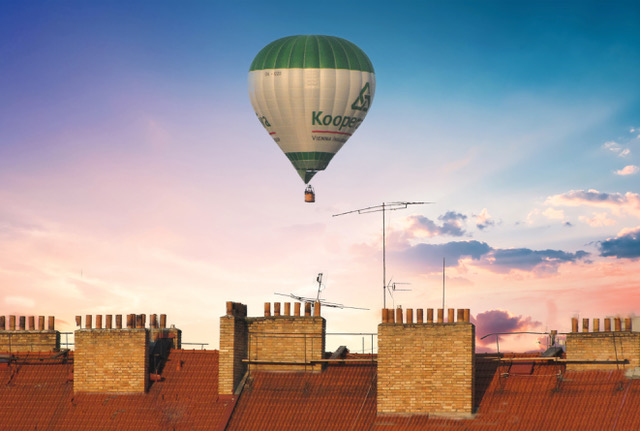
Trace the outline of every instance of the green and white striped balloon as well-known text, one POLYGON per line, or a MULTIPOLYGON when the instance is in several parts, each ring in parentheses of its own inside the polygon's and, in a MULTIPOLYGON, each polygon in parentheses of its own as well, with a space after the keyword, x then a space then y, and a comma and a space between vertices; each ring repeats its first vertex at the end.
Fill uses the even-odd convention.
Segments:
POLYGON ((325 169, 333 157, 360 125, 369 110, 375 91, 375 76, 372 64, 366 54, 354 44, 338 37, 314 35, 301 35, 282 38, 269 44, 260 51, 251 64, 249 74, 249 91, 251 102, 258 118, 269 134, 287 156, 305 183, 309 182, 318 171, 325 169))

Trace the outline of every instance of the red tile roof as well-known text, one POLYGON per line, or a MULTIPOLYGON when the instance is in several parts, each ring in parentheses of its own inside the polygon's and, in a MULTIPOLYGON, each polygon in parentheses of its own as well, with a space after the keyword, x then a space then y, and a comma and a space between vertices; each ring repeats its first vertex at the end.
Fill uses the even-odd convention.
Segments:
POLYGON ((237 430, 350 430, 367 429, 375 418, 376 404, 376 367, 374 362, 353 364, 330 365, 322 373, 299 373, 253 372, 239 399, 228 427, 228 431, 237 430))
POLYGON ((640 416, 636 412, 640 401, 640 380, 625 378, 623 367, 613 371, 567 371, 563 362, 544 364, 536 362, 525 371, 486 355, 477 355, 476 389, 477 411, 473 418, 459 419, 424 415, 404 416, 376 416, 376 363, 330 364, 322 373, 281 373, 253 372, 240 398, 217 396, 218 352, 174 350, 161 373, 163 380, 152 384, 148 393, 139 395, 73 394, 73 383, 69 380, 74 356, 51 358, 51 354, 22 354, 20 360, 0 369, 0 422, 2 429, 23 430, 159 430, 223 430, 228 421, 228 430, 298 430, 410 430, 449 429, 480 430, 601 429, 640 430, 640 416))
POLYGON ((162 371, 163 382, 153 382, 147 394, 124 395, 104 394, 73 394, 73 383, 67 379, 72 369, 72 360, 52 359, 35 361, 32 353, 29 361, 20 361, 0 370, 0 423, 3 429, 22 430, 46 429, 67 431, 100 429, 109 430, 144 430, 148 429, 203 430, 217 429, 227 421, 234 398, 218 398, 218 351, 195 351, 175 350, 170 353, 168 361, 162 371))

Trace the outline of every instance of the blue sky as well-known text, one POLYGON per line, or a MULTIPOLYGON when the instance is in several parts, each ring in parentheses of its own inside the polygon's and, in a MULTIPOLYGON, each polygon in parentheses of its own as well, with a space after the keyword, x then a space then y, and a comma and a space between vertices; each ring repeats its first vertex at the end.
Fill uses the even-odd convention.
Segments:
POLYGON ((75 314, 164 313, 185 332, 185 340, 217 344, 217 321, 228 299, 248 303, 250 314, 260 314, 263 302, 280 300, 273 292, 313 295, 316 273, 325 273, 327 300, 371 308, 369 312, 327 310, 328 330, 375 332, 381 308, 381 215, 330 216, 337 213, 393 201, 429 201, 433 203, 387 214, 387 273, 394 281, 410 283, 411 292, 397 292, 392 303, 407 308, 435 308, 441 304, 442 256, 447 258, 447 306, 470 309, 481 328, 569 329, 570 316, 632 315, 640 309, 636 278, 640 255, 640 79, 640 6, 635 2, 509 2, 487 1, 415 2, 150 2, 0 1, 0 308, 4 314, 55 315, 69 331, 75 314), (329 34, 353 41, 368 54, 376 70, 376 96, 366 120, 325 171, 315 176, 316 205, 303 204, 303 183, 255 118, 247 95, 247 72, 252 59, 268 42, 292 34, 329 34))

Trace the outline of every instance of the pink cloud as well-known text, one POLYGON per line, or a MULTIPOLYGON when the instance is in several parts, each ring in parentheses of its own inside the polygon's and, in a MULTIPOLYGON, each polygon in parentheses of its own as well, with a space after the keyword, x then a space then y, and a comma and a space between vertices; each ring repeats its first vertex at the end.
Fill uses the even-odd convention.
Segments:
POLYGON ((622 169, 615 171, 616 176, 617 175, 622 176, 634 175, 640 172, 640 168, 638 166, 632 165, 627 165, 622 169))
POLYGON ((630 192, 624 193, 606 193, 591 189, 589 190, 572 190, 566 193, 551 196, 545 201, 545 205, 556 206, 581 207, 593 207, 607 209, 617 214, 624 213, 640 218, 640 194, 630 192))

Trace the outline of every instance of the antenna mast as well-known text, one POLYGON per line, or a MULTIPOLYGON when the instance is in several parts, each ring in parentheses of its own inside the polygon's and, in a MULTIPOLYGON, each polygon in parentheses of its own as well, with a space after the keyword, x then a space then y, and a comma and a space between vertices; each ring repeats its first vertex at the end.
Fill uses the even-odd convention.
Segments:
POLYGON ((442 303, 442 309, 445 310, 445 257, 443 257, 443 284, 442 303))
POLYGON ((386 292, 387 288, 386 275, 386 220, 385 215, 386 211, 391 211, 405 209, 410 205, 417 205, 432 204, 433 202, 384 202, 380 205, 379 205, 353 210, 333 215, 333 217, 354 213, 363 214, 374 212, 382 212, 382 259, 383 285, 382 283, 383 291, 383 308, 386 308, 386 292))

